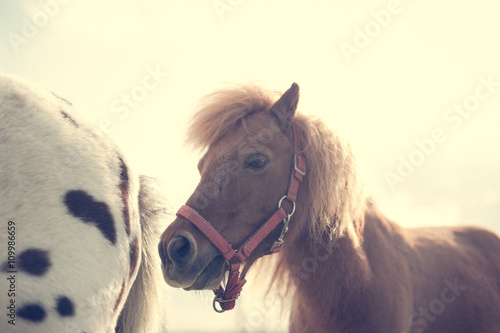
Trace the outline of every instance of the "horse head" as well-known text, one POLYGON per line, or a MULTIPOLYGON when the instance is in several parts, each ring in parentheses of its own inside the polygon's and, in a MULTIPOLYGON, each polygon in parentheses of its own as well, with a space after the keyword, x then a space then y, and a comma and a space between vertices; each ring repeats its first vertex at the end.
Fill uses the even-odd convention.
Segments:
POLYGON ((267 254, 279 251, 291 217, 294 212, 299 183, 305 174, 305 161, 300 154, 300 141, 292 123, 296 112, 300 89, 295 83, 275 102, 255 103, 242 91, 235 92, 232 101, 218 100, 209 108, 198 112, 192 121, 191 134, 207 148, 198 165, 201 179, 193 194, 179 211, 177 217, 162 234, 159 249, 165 281, 171 286, 188 290, 217 289, 223 280, 227 270, 237 275, 231 286, 226 285, 226 292, 230 292, 229 288, 234 288, 231 296, 225 295, 227 301, 233 301, 241 289, 246 272, 257 259, 267 254), (239 278, 239 265, 244 263, 244 268, 239 278))

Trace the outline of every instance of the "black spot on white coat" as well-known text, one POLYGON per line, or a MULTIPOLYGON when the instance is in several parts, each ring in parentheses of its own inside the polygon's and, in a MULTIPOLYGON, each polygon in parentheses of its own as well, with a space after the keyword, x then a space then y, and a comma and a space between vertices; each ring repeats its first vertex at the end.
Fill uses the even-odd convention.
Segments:
POLYGON ((25 304, 20 307, 16 312, 17 316, 23 319, 33 322, 41 322, 45 319, 46 315, 46 313, 42 306, 41 306, 37 304, 25 304))
POLYGON ((84 191, 80 190, 71 190, 66 193, 64 197, 64 202, 70 213, 84 222, 94 224, 101 232, 105 238, 109 240, 112 244, 116 244, 116 232, 113 219, 108 206, 106 203, 97 201, 91 196, 84 191))
POLYGON ((71 105, 73 104, 66 99, 62 97, 51 91, 50 93, 57 98, 62 101, 69 105, 71 105))
POLYGON ((72 125, 78 128, 79 126, 77 122, 66 112, 62 110, 60 110, 60 112, 64 118, 68 120, 72 125))
POLYGON ((47 272, 51 265, 48 251, 44 250, 33 248, 22 251, 17 258, 17 267, 19 270, 35 276, 43 276, 47 272))
POLYGON ((130 236, 130 224, 129 201, 128 199, 129 195, 129 181, 128 170, 122 158, 119 156, 120 176, 120 185, 119 185, 121 193, 122 201, 124 206, 123 209, 123 217, 125 228, 126 233, 130 236))
POLYGON ((57 299, 56 310, 59 314, 59 315, 64 317, 73 316, 75 313, 73 302, 67 297, 65 296, 59 296, 57 299))

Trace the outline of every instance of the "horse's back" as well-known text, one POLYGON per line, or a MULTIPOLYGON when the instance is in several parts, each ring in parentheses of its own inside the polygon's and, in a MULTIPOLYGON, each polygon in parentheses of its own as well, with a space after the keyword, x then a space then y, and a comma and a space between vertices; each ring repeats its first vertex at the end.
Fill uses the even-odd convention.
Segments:
POLYGON ((482 228, 474 227, 462 227, 458 228, 454 228, 454 234, 458 242, 462 242, 478 250, 490 264, 490 268, 496 271, 500 279, 500 239, 496 233, 482 228))
POLYGON ((414 304, 418 305, 410 318, 410 322, 415 330, 423 329, 427 332, 475 332, 479 333, 494 332, 500 332, 500 270, 500 238, 493 232, 477 227, 443 227, 441 228, 429 228, 409 229, 408 233, 412 250, 409 262, 413 269, 413 285, 418 287, 414 289, 414 304))
POLYGON ((364 249, 371 266, 372 317, 377 329, 371 327, 370 331, 381 332, 392 331, 414 333, 418 332, 439 333, 447 332, 460 333, 479 333, 500 332, 500 251, 500 238, 493 232, 477 227, 432 227, 404 228, 389 219, 374 206, 369 204, 365 220, 364 249))
POLYGON ((42 88, 15 77, 0 75, 0 218, 4 229, 0 233, 1 246, 9 249, 8 255, 0 259, 2 269, 1 290, 10 290, 6 304, 13 304, 9 312, 12 316, 0 322, 0 332, 96 332, 112 330, 137 272, 137 263, 140 251, 140 229, 137 204, 138 185, 136 178, 115 146, 90 127, 75 114, 71 105, 42 88))
POLYGON ((443 227, 413 228, 405 229, 405 238, 408 242, 409 247, 413 249, 413 253, 420 258, 420 264, 434 266, 435 269, 444 268, 454 269, 458 272, 463 272, 465 263, 465 271, 474 271, 466 267, 475 268, 476 272, 487 272, 500 278, 500 239, 497 234, 484 228, 469 226, 461 227, 443 227), (444 264, 441 261, 449 261, 444 264))

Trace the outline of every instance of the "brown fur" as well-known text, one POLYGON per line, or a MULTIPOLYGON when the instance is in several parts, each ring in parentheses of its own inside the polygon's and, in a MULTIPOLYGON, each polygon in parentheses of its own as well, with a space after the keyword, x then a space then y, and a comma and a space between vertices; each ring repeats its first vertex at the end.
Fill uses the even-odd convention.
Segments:
MULTIPOLYGON (((298 194, 296 214, 292 217, 274 276, 276 285, 287 284, 294 293, 289 332, 349 332, 353 333, 452 332, 500 332, 500 239, 491 232, 477 228, 430 228, 406 229, 389 220, 365 198, 350 148, 344 143, 319 120, 299 114, 286 109, 302 137, 308 172, 298 194)), ((210 96, 205 105, 195 116, 190 128, 190 142, 200 149, 208 148, 200 164, 201 182, 187 204, 195 209, 200 195, 208 196, 198 211, 236 248, 276 209, 275 205, 286 189, 291 170, 292 148, 289 124, 273 117, 273 97, 255 86, 227 89, 210 96), (271 164, 265 171, 256 173, 244 168, 245 158, 254 151, 270 156, 271 164), (228 172, 227 163, 232 163, 234 172, 228 172), (211 185, 214 190, 206 192, 211 185)), ((213 247, 195 227, 182 218, 177 218, 164 233, 160 245, 160 253, 167 256, 164 249, 175 236, 189 234, 197 243, 196 261, 203 269, 214 258, 213 247)), ((190 285, 194 279, 221 281, 222 273, 211 268, 210 273, 188 271, 173 278, 179 285, 190 285)), ((246 271, 255 260, 265 255, 280 231, 279 225, 254 252, 245 266, 246 271)), ((196 285, 200 288, 214 288, 214 283, 196 285)), ((165 258, 164 265, 170 265, 165 258)))
MULTIPOLYGON (((344 230, 346 226, 333 223, 333 216, 341 217, 341 221, 357 220, 363 213, 362 187, 356 172, 355 160, 347 143, 343 142, 338 136, 327 128, 321 120, 299 114, 295 118, 295 123, 302 136, 304 149, 306 153, 309 173, 306 182, 310 193, 313 188, 315 193, 314 199, 308 205, 308 209, 312 211, 310 227, 312 234, 316 236, 325 231, 332 234, 340 235, 344 230)), ((242 85, 217 91, 203 99, 202 107, 194 116, 191 121, 186 142, 200 150, 207 148, 230 133, 250 115, 260 112, 268 113, 272 105, 275 94, 254 85, 242 85)), ((247 127, 244 131, 249 134, 247 127)))

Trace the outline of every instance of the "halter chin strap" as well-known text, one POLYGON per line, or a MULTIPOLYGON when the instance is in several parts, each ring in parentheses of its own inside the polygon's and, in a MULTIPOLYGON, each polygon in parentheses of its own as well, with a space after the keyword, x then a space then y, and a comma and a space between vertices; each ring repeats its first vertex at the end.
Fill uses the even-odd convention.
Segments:
POLYGON ((283 221, 283 228, 280 235, 270 249, 270 253, 276 253, 280 251, 283 243, 284 236, 288 230, 288 225, 291 217, 295 211, 295 203, 300 183, 306 174, 306 161, 301 154, 301 143, 296 131, 295 127, 292 123, 292 129, 294 141, 294 153, 293 162, 294 166, 291 176, 287 193, 279 200, 277 211, 252 235, 247 239, 239 249, 235 250, 213 227, 209 222, 189 206, 183 205, 176 214, 186 219, 196 226, 217 249, 223 256, 230 267, 228 279, 225 289, 221 286, 214 291, 215 295, 213 303, 215 312, 222 312, 233 309, 246 280, 240 278, 240 267, 260 243, 283 221), (287 213, 282 207, 282 203, 285 199, 292 204, 291 212, 287 213), (229 262, 234 258, 238 261, 234 263, 229 262), (216 308, 216 303, 220 303, 220 309, 216 308))

